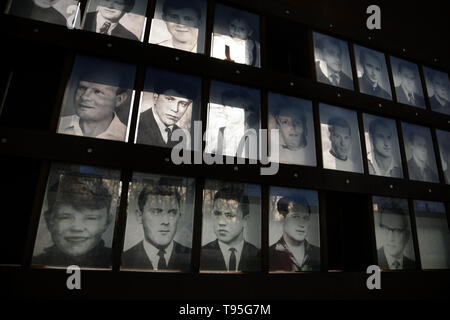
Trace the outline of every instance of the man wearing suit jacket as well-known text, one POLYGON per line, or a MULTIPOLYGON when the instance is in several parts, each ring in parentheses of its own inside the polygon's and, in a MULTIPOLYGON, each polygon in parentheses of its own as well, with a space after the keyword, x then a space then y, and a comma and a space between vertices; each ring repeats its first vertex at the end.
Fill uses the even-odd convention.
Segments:
POLYGON ((278 212, 284 217, 283 224, 283 233, 280 239, 269 248, 269 262, 271 271, 311 271, 320 269, 320 248, 309 243, 306 239, 309 233, 310 219, 311 212, 309 204, 306 199, 301 196, 294 197, 286 196, 278 200, 277 205, 278 212))
POLYGON ((90 31, 133 40, 139 40, 136 36, 122 25, 119 21, 124 15, 133 9, 135 0, 100 0, 97 11, 87 13, 85 20, 83 29, 90 31))
MULTIPOLYGON (((425 103, 424 98, 420 93, 421 89, 416 87, 416 77, 419 76, 417 72, 414 72, 413 65, 400 62, 398 65, 398 77, 400 81, 400 85, 395 87, 397 98, 397 102, 398 102, 418 107, 425 107, 425 103)), ((421 80, 418 80, 419 85, 421 80)))
POLYGON ((382 98, 391 100, 391 95, 384 89, 380 86, 381 74, 383 70, 383 65, 380 57, 373 52, 368 50, 361 50, 360 55, 360 62, 364 72, 362 76, 359 78, 360 92, 382 98))
POLYGON ((450 85, 449 80, 447 74, 442 72, 434 71, 431 74, 431 80, 430 82, 433 88, 434 94, 430 98, 430 104, 433 111, 442 113, 450 115, 450 85))
POLYGON ((353 80, 342 71, 342 49, 340 43, 336 39, 329 37, 325 37, 317 41, 316 46, 320 51, 322 60, 316 62, 316 69, 317 81, 323 83, 351 90, 354 90, 353 80))
POLYGON ((66 25, 67 20, 59 11, 54 8, 54 5, 61 1, 59 0, 23 0, 21 1, 13 1, 9 13, 15 15, 35 20, 61 25, 66 25))
POLYGON ((379 226, 382 233, 381 239, 382 245, 378 250, 378 264, 381 269, 390 269, 394 270, 409 269, 415 269, 415 261, 409 258, 404 255, 404 250, 411 234, 408 225, 407 215, 401 207, 393 200, 379 205, 379 226))
POLYGON ((434 161, 433 157, 429 157, 430 153, 429 145, 428 141, 424 135, 419 132, 413 131, 406 136, 411 150, 411 156, 407 163, 408 167, 409 177, 412 180, 424 181, 429 182, 439 182, 438 174, 431 165, 431 162, 434 161))
POLYGON ((213 207, 212 214, 214 221, 214 232, 217 239, 203 246, 201 252, 201 270, 222 271, 256 271, 260 269, 261 258, 260 257, 260 250, 248 242, 244 238, 244 230, 247 225, 247 221, 249 217, 249 201, 242 188, 233 185, 221 189, 215 193, 213 201, 213 207))
POLYGON ((173 132, 180 128, 177 124, 191 106, 196 92, 194 88, 187 82, 176 79, 170 79, 162 77, 155 82, 153 98, 154 106, 140 114, 138 128, 137 143, 172 148, 180 141, 172 141, 171 137, 173 132))
POLYGON ((178 222, 181 216, 180 195, 174 187, 160 183, 156 185, 145 186, 139 194, 137 216, 139 221, 142 225, 144 233, 144 239, 133 247, 124 252, 122 259, 122 267, 126 268, 141 269, 190 271, 190 263, 191 249, 178 243, 174 239, 177 229, 178 222))

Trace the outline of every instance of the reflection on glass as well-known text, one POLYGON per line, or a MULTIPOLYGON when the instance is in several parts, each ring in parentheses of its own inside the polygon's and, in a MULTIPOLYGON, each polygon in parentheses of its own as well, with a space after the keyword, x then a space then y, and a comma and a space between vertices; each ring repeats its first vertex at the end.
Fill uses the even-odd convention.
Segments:
POLYGON ((68 85, 67 85, 57 133, 113 140, 126 141, 129 121, 131 116, 130 111, 134 96, 133 85, 135 74, 135 66, 81 56, 77 56, 68 85))
POLYGON ((373 175, 398 178, 403 178, 400 151, 395 121, 387 118, 373 116, 368 114, 363 114, 365 130, 365 136, 369 173, 373 175))
POLYGON ((190 271, 194 202, 194 179, 166 176, 135 173, 129 190, 127 225, 122 258, 122 268, 130 269, 185 271, 190 271))
POLYGON ((300 271, 311 271, 320 270, 320 230, 319 217, 318 196, 316 191, 275 187, 271 187, 270 192, 269 250, 269 257, 270 271, 283 271, 287 272, 300 271))
POLYGON ((320 114, 322 145, 323 164, 324 168, 345 171, 362 173, 363 169, 357 116, 356 112, 320 103, 320 114))
MULTIPOLYGON (((200 119, 200 105, 201 81, 199 78, 148 68, 147 74, 140 105, 137 134, 135 141, 137 143, 171 148, 179 143, 179 139, 172 139, 173 132, 178 129, 182 129, 191 132, 191 137, 193 137, 193 131, 192 121, 200 119)), ((190 148, 190 144, 186 147, 190 148)))
POLYGON ((436 130, 437 137, 439 146, 440 155, 442 167, 444 174, 445 183, 450 185, 450 132, 443 131, 439 130, 436 130))
POLYGON ((422 108, 425 108, 425 104, 421 82, 418 67, 417 65, 407 61, 390 56, 397 101, 398 102, 422 108))
POLYGON ((347 89, 354 90, 353 79, 347 42, 315 32, 313 34, 316 77, 318 82, 327 84, 347 89))
POLYGON ((10 14, 44 22, 66 26, 71 29, 79 25, 79 1, 73 0, 14 0, 11 4, 9 14, 10 14))
POLYGON ((260 187, 255 185, 206 180, 204 192, 202 243, 200 266, 201 271, 220 271, 224 272, 249 271, 258 271, 261 267, 260 243, 261 239, 260 202, 261 194, 260 187))
POLYGON ((312 102, 298 98, 290 97, 272 93, 269 93, 269 129, 279 129, 279 143, 271 148, 279 148, 279 162, 283 163, 316 166, 316 156, 312 110, 312 102))
POLYGON ((450 234, 444 204, 439 202, 414 201, 414 208, 416 220, 418 242, 421 261, 422 269, 446 269, 450 268, 450 234))
POLYGON ((260 66, 259 22, 259 16, 219 4, 216 4, 215 21, 212 39, 211 56, 220 59, 238 63, 250 65, 256 67, 260 66))
POLYGON ((430 129, 428 128, 406 123, 402 123, 403 133, 405 144, 405 149, 407 161, 407 165, 410 179, 413 180, 438 183, 439 181, 436 162, 430 129))
POLYGON ((149 43, 196 53, 204 53, 204 43, 206 12, 206 1, 202 0, 157 0, 155 12, 155 17, 152 21, 149 43))
POLYGON ((373 197, 373 208, 376 240, 378 261, 378 265, 381 269, 390 270, 415 269, 415 259, 410 220, 409 215, 408 203, 406 199, 378 197, 373 197))
POLYGON ((33 253, 32 264, 40 266, 63 267, 74 265, 85 267, 109 268, 111 264, 111 249, 114 224, 120 191, 120 172, 101 168, 58 164, 53 163, 48 180, 45 199, 41 214, 38 231, 33 253))
POLYGON ((133 40, 138 40, 142 39, 143 35, 145 20, 145 16, 147 4, 147 0, 91 0, 89 3, 88 9, 83 22, 83 29, 94 32, 133 40))
POLYGON ((450 115, 450 82, 448 74, 443 72, 424 67, 424 71, 425 77, 428 96, 430 103, 431 109, 436 112, 444 113, 445 114, 450 115))
POLYGON ((384 54, 370 49, 356 45, 354 46, 355 52, 355 56, 359 86, 360 92, 385 99, 392 100, 389 78, 384 54))
POLYGON ((260 127, 260 96, 258 90, 251 89, 227 84, 213 81, 211 84, 210 101, 208 107, 208 111, 205 152, 213 154, 244 157, 253 159, 257 159, 257 146, 258 142, 257 131, 260 127))

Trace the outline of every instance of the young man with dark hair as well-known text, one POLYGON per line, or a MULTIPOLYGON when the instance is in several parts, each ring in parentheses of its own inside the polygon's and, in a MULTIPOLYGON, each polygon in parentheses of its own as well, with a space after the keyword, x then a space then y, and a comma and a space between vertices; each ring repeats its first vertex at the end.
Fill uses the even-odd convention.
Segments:
POLYGON ((247 226, 249 215, 249 200, 243 189, 237 186, 227 186, 217 191, 214 196, 212 213, 214 233, 217 239, 203 246, 201 252, 201 270, 210 270, 217 271, 226 270, 231 272, 236 271, 256 271, 260 269, 260 250, 248 242, 244 238, 244 231, 247 226))
POLYGON ((421 107, 425 107, 424 97, 420 94, 421 90, 420 88, 417 88, 416 81, 420 86, 420 80, 417 80, 418 75, 419 76, 417 71, 412 64, 403 62, 399 62, 398 67, 398 72, 397 76, 400 81, 399 85, 395 87, 397 99, 398 102, 414 106, 421 107))
POLYGON ((432 169, 431 164, 432 159, 429 155, 429 151, 428 142, 426 138, 421 132, 412 131, 407 135, 407 140, 409 143, 409 147, 411 151, 411 156, 407 162, 408 167, 409 177, 412 180, 424 181, 429 182, 439 182, 439 180, 436 172, 432 169))
POLYGON ((391 100, 391 95, 380 85, 382 70, 383 72, 383 64, 381 60, 383 56, 378 56, 375 52, 368 50, 360 50, 360 62, 363 69, 363 74, 359 79, 358 77, 359 82, 360 92, 371 95, 379 97, 385 99, 391 100))

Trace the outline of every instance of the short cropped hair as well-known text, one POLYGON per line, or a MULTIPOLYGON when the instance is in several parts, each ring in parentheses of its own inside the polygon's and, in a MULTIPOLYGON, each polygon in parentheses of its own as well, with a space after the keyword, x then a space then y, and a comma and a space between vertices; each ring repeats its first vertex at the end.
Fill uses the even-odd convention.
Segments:
POLYGON ((385 120, 378 118, 376 118, 370 123, 369 128, 369 134, 372 138, 374 134, 377 127, 384 127, 388 129, 392 129, 391 128, 385 120))
POLYGON ((79 175, 75 174, 64 174, 60 175, 59 180, 51 186, 47 192, 47 199, 48 209, 45 213, 45 216, 47 223, 52 220, 53 214, 58 206, 63 205, 69 205, 77 210, 84 209, 97 210, 106 208, 108 215, 108 221, 110 218, 110 210, 112 199, 112 195, 111 194, 104 184, 102 179, 100 178, 89 176, 79 175))
POLYGON ((169 196, 175 197, 178 204, 179 208, 181 208, 181 197, 178 191, 175 186, 164 185, 159 183, 152 185, 146 185, 141 191, 138 197, 138 206, 141 212, 143 212, 146 204, 150 195, 169 196))
POLYGON ((405 226, 405 228, 408 228, 408 222, 407 215, 404 209, 399 203, 395 201, 390 199, 391 200, 384 201, 378 205, 378 212, 380 215, 380 225, 381 223, 381 214, 386 213, 400 215, 403 219, 405 226))
POLYGON ((163 15, 167 15, 169 9, 183 9, 188 8, 194 10, 197 15, 199 21, 201 19, 202 15, 201 5, 200 4, 198 0, 186 0, 182 1, 178 0, 166 0, 163 5, 162 11, 163 15))
POLYGON ((351 128, 347 121, 343 118, 342 117, 334 116, 335 117, 331 117, 328 121, 328 129, 331 134, 334 130, 334 127, 338 126, 339 127, 347 128, 349 129, 349 133, 351 136, 351 128))
POLYGON ((307 200, 302 196, 299 195, 294 197, 292 196, 285 196, 279 199, 277 203, 277 209, 279 213, 285 217, 289 212, 288 208, 290 203, 292 203, 296 209, 298 206, 302 206, 307 209, 307 213, 311 215, 311 209, 309 204, 307 200))
POLYGON ((230 186, 224 187, 220 189, 215 193, 213 201, 213 206, 217 199, 229 200, 233 200, 237 201, 243 217, 247 216, 249 213, 249 200, 243 188, 239 186, 232 185, 230 186))
POLYGON ((364 66, 367 56, 371 56, 377 60, 380 64, 381 67, 383 67, 382 61, 381 60, 379 56, 374 52, 370 50, 361 50, 360 53, 360 59, 359 59, 362 66, 364 66))
POLYGON ((339 40, 331 37, 330 37, 327 36, 319 38, 316 42, 316 46, 319 50, 323 51, 327 46, 327 44, 336 46, 339 50, 339 56, 343 55, 342 54, 342 51, 341 44, 339 40))

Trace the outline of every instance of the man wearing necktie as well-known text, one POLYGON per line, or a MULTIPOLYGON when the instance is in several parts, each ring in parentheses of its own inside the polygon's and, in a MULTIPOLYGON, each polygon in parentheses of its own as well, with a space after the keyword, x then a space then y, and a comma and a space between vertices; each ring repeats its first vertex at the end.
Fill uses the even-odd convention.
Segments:
POLYGON ((379 230, 381 231, 380 238, 382 245, 378 250, 378 264, 381 269, 401 270, 402 269, 415 269, 415 261, 405 256, 404 253, 405 248, 410 238, 409 220, 406 214, 399 204, 397 204, 393 199, 390 201, 379 205, 379 230))
POLYGON ((146 185, 139 194, 138 201, 137 218, 143 229, 144 239, 134 246, 123 253, 122 262, 122 268, 160 270, 169 270, 186 271, 190 270, 190 263, 191 249, 182 245, 174 240, 177 230, 178 223, 181 215, 181 197, 175 186, 170 186, 163 182, 153 185, 146 185))
POLYGON ((320 53, 320 60, 316 61, 316 69, 317 81, 346 89, 353 90, 354 88, 352 78, 342 71, 342 62, 343 54, 341 44, 338 40, 327 36, 325 36, 316 41, 316 47, 320 53))
POLYGON ((132 10, 134 6, 135 0, 99 0, 96 11, 88 12, 85 19, 83 29, 86 30, 102 34, 125 38, 133 40, 139 40, 136 36, 120 23, 120 21, 124 15, 132 10))
POLYGON ((244 233, 249 217, 249 203, 248 198, 243 189, 235 185, 231 185, 223 188, 216 192, 213 199, 213 204, 212 215, 214 232, 217 239, 203 246, 201 252, 201 270, 237 272, 235 271, 256 271, 260 269, 260 250, 248 242, 244 238, 244 233))
POLYGON ((423 96, 421 94, 421 89, 417 87, 416 82, 420 84, 420 80, 416 80, 420 77, 416 69, 415 71, 414 64, 403 62, 398 63, 398 75, 397 77, 400 82, 400 85, 395 87, 398 102, 414 106, 425 108, 425 104, 423 96))

